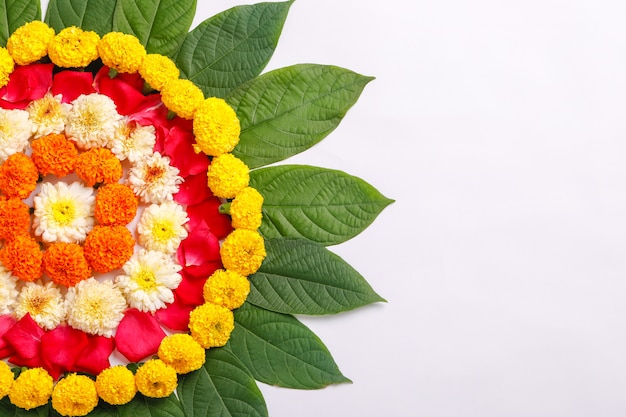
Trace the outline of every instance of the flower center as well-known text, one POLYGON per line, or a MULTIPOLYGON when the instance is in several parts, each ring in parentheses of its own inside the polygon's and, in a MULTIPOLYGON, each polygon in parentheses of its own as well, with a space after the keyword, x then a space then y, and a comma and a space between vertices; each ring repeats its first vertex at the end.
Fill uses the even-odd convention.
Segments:
POLYGON ((147 291, 155 289, 157 287, 156 282, 156 277, 153 271, 147 269, 143 269, 134 277, 136 282, 142 290, 147 291))
POLYGON ((43 295, 36 295, 28 300, 27 311, 32 315, 37 315, 41 314, 48 304, 51 298, 43 295))
POLYGON ((52 216, 56 223, 64 226, 70 224, 75 219, 76 215, 76 208, 74 202, 70 200, 61 200, 54 203, 51 208, 52 212, 52 216))
POLYGON ((177 236, 173 226, 172 222, 167 220, 159 220, 154 222, 151 231, 154 239, 161 243, 166 242, 173 238, 177 236))
POLYGON ((162 178, 166 171, 164 166, 148 166, 146 170, 145 180, 148 184, 161 178, 162 178))

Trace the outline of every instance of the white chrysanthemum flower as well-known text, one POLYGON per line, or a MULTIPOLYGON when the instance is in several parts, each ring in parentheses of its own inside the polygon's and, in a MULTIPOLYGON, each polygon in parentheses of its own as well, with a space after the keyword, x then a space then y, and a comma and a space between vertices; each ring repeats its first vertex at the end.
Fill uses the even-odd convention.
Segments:
POLYGON ((0 163, 4 162, 9 156, 19 152, 23 152, 28 145, 34 129, 33 123, 29 120, 29 115, 27 111, 14 109, 10 110, 4 109, 0 109, 0 163))
POLYGON ((135 194, 145 203, 159 203, 169 200, 173 200, 173 194, 177 193, 180 185, 183 181, 182 177, 178 176, 179 170, 169 164, 169 158, 161 156, 159 152, 155 152, 154 154, 136 162, 134 166, 130 169, 128 181, 135 194))
POLYGON ((144 209, 137 227, 139 243, 149 250, 154 250, 170 254, 175 253, 183 239, 187 237, 188 233, 184 226, 189 220, 187 214, 181 205, 173 201, 167 201, 159 205, 153 204, 144 209))
POLYGON ((10 273, 4 266, 0 265, 0 313, 2 315, 11 313, 15 304, 18 293, 16 288, 17 278, 10 273))
POLYGON ((68 313, 68 324, 74 328, 90 334, 111 337, 124 316, 123 312, 127 306, 126 301, 120 289, 109 280, 101 282, 92 277, 79 283, 68 290, 66 297, 66 306, 68 313))
POLYGON ((78 182, 68 184, 60 182, 55 184, 47 183, 42 184, 40 193, 34 197, 34 214, 33 225, 36 235, 41 237, 44 242, 57 242, 76 243, 84 241, 88 233, 93 229, 94 221, 94 211, 95 199, 92 188, 85 187, 78 182))
POLYGON ((113 136, 121 118, 112 99, 104 95, 95 93, 87 95, 82 95, 73 101, 71 110, 69 113, 65 130, 67 137, 75 141, 78 147, 84 150, 99 147, 106 147, 113 136))
POLYGON ((152 154, 156 142, 155 129, 153 126, 142 126, 133 121, 126 120, 120 123, 110 144, 112 151, 118 159, 123 160, 128 159, 132 164, 152 154))
POLYGON ((63 132, 69 112, 72 106, 67 103, 62 103, 62 95, 53 96, 51 93, 48 93, 40 99, 33 101, 27 106, 26 110, 29 114, 30 119, 33 124, 34 130, 34 138, 39 138, 53 133, 57 134, 63 132))
POLYGON ((179 273, 182 267, 174 262, 172 257, 161 252, 142 249, 139 253, 135 253, 123 267, 125 275, 120 275, 116 278, 116 282, 126 297, 130 306, 145 312, 152 312, 165 307, 166 303, 172 303, 174 299, 172 290, 178 287, 182 279, 179 273))
POLYGON ((27 282, 22 288, 17 299, 17 305, 15 309, 15 316, 20 319, 29 313, 32 319, 41 327, 47 330, 51 330, 55 328, 65 320, 66 315, 65 304, 60 291, 51 281, 44 285, 40 282, 35 283, 31 282, 27 282))

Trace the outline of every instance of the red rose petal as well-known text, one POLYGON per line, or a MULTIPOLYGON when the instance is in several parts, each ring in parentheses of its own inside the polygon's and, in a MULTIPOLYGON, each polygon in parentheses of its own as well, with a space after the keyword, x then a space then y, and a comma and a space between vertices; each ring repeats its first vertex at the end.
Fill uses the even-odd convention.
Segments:
POLYGON ((157 319, 166 327, 173 330, 186 331, 188 330, 189 319, 189 315, 196 306, 190 305, 186 305, 181 302, 175 290, 174 295, 176 300, 164 309, 158 310, 156 314, 157 319))
POLYGON ((187 238, 181 242, 182 252, 184 263, 180 264, 184 267, 189 266, 198 266, 210 261, 220 260, 220 256, 219 252, 220 248, 218 239, 209 229, 204 221, 196 227, 191 229, 187 238))
POLYGON ((95 80, 96 89, 99 93, 109 96, 115 103, 119 114, 128 115, 143 102, 145 96, 132 85, 128 83, 121 77, 119 75, 114 78, 110 78, 108 75, 108 70, 104 66, 97 74, 95 80))
MULTIPOLYGON (((185 177, 184 181, 180 186, 179 192, 174 195, 174 200, 179 203, 185 205, 193 205, 198 204, 214 196, 207 185, 207 176, 205 172, 197 175, 192 175, 185 177)), ((196 220, 198 220, 198 216, 196 216, 196 220)))
MULTIPOLYGON (((196 153, 192 147, 195 142, 195 138, 192 132, 184 130, 177 126, 173 126, 169 131, 164 143, 164 151, 165 155, 169 156, 172 164, 178 168, 182 177, 185 178, 188 176, 202 173, 206 176, 206 172, 209 165, 209 159, 204 153, 196 153)), ((208 188, 205 180, 204 188, 208 188)))
POLYGON ((219 240, 225 238, 232 230, 232 228, 230 216, 219 213, 219 207, 222 203, 220 199, 216 197, 213 197, 198 204, 188 206, 187 210, 188 216, 190 219, 188 226, 191 230, 200 226, 204 222, 208 227, 212 234, 216 236, 219 240))
POLYGON ((17 353, 9 358, 9 362, 13 363, 20 366, 37 367, 42 366, 42 361, 40 356, 41 340, 45 332, 31 317, 28 313, 7 331, 4 336, 5 340, 17 353))
POLYGON ((5 358, 15 353, 15 351, 13 347, 5 341, 4 336, 8 330, 14 326, 18 321, 11 315, 4 315, 0 317, 0 358, 5 358))
POLYGON ((62 71, 53 76, 52 94, 55 95, 62 94, 62 102, 66 103, 70 103, 81 95, 86 95, 94 93, 95 91, 93 84, 93 75, 89 72, 82 72, 68 70, 62 71))
POLYGON ((136 309, 129 309, 120 323, 115 337, 115 341, 118 351, 125 357, 132 362, 136 362, 156 353, 161 341, 165 336, 165 334, 154 317, 150 314, 142 312, 136 309))
POLYGON ((4 108, 18 108, 23 109, 33 100, 42 98, 50 89, 52 85, 52 76, 53 64, 32 64, 27 66, 16 66, 14 70, 10 75, 9 82, 6 87, 0 90, 2 102, 0 102, 0 106, 4 108))
POLYGON ((185 273, 184 272, 183 278, 177 289, 174 291, 179 297, 183 304, 197 306, 204 303, 203 290, 204 284, 208 278, 208 275, 198 278, 185 273))
POLYGON ((115 339, 102 336, 97 336, 88 335, 87 341, 87 345, 76 362, 74 370, 78 371, 87 372, 96 375, 100 373, 101 371, 110 367, 109 357, 115 348, 115 339))
POLYGON ((59 326, 43 335, 41 339, 41 354, 43 362, 43 366, 55 380, 63 372, 75 370, 75 363, 80 356, 87 345, 88 345, 87 334, 81 331, 68 326, 59 326))

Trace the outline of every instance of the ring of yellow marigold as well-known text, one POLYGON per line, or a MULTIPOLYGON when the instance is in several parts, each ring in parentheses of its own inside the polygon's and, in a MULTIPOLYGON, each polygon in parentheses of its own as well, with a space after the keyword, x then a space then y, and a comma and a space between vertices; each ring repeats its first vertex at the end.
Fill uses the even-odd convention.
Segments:
POLYGON ((180 117, 186 119, 193 119, 196 110, 204 100, 204 96, 199 87, 189 80, 183 79, 176 79, 168 82, 164 85, 161 91, 161 98, 164 105, 171 111, 175 113, 180 117))
POLYGON ((176 65, 169 57, 158 54, 147 54, 139 70, 140 75, 151 88, 161 91, 168 82, 178 79, 180 72, 176 65))
POLYGON ((248 276, 254 274, 260 267, 266 256, 266 252, 263 237, 256 231, 244 229, 236 229, 227 236, 220 249, 220 253, 223 265, 228 270, 234 271, 244 276, 248 276))
POLYGON ((100 398, 111 405, 122 405, 131 401, 136 394, 137 390, 134 374, 127 368, 121 365, 117 365, 103 370, 97 377, 95 383, 96 389, 100 398))
POLYGON ((174 368, 168 365, 160 359, 151 359, 142 365, 137 371, 135 375, 135 379, 138 391, 146 396, 154 398, 163 398, 169 396, 176 389, 177 383, 177 374, 174 368))
POLYGON ((8 395, 13 385, 14 381, 14 375, 10 367, 6 362, 0 360, 0 399, 1 399, 8 395))
POLYGON ((232 226, 236 229, 243 229, 256 230, 261 226, 262 220, 262 213, 263 197, 254 187, 246 187, 240 191, 232 201, 228 209, 232 220, 232 226))
POLYGON ((205 301, 211 303, 223 306, 231 310, 239 308, 245 301, 250 291, 250 283, 247 278, 234 271, 224 270, 221 269, 216 271, 208 278, 203 287, 203 296, 205 301))
POLYGON ((8 50, 4 47, 0 47, 0 88, 1 88, 7 85, 9 81, 10 74, 14 71, 15 63, 8 50))
POLYGON ((196 144, 194 148, 196 152, 201 151, 210 156, 218 156, 232 151, 238 143, 240 138, 240 123, 234 110, 226 101, 220 98, 211 97, 203 101, 197 109, 194 115, 193 126, 193 131, 195 136, 196 144))
POLYGON ((41 406, 47 403, 52 393, 54 384, 53 379, 43 368, 32 368, 24 371, 20 374, 14 382, 8 394, 11 402, 18 407, 28 410, 41 406))
POLYGON ((146 55, 146 51, 144 47, 135 36, 118 32, 109 32, 100 39, 97 45, 98 54, 105 65, 121 73, 136 73, 139 69, 146 55))
POLYGON ((75 26, 71 26, 64 29, 51 39, 48 45, 48 55, 51 61, 57 66, 67 68, 73 68, 85 67, 98 58, 98 52, 97 47, 100 37, 96 32, 84 30, 75 26))
POLYGON ((70 374, 56 383, 52 393, 52 406, 57 412, 63 416, 78 417, 84 416, 91 412, 98 404, 98 396, 94 381, 85 375, 70 374))
POLYGON ((205 351, 200 344, 193 339, 193 337, 186 333, 180 333, 167 336, 162 340, 158 350, 158 357, 165 363, 173 367, 178 374, 185 374, 196 370, 202 367, 205 362, 205 351))
POLYGON ((45 23, 40 21, 32 21, 23 25, 14 31, 7 41, 7 49, 11 55, 16 64, 21 65, 27 65, 37 61, 47 55, 48 51, 48 45, 56 32, 45 23))
POLYGON ((191 336, 205 349, 224 346, 228 342, 231 333, 234 328, 234 316, 231 310, 225 307, 211 303, 206 303, 197 307, 190 313, 189 326, 191 336))
POLYGON ((207 184, 215 196, 222 198, 234 198, 238 192, 248 186, 249 182, 249 168, 245 163, 230 153, 228 153, 213 158, 207 172, 207 184))

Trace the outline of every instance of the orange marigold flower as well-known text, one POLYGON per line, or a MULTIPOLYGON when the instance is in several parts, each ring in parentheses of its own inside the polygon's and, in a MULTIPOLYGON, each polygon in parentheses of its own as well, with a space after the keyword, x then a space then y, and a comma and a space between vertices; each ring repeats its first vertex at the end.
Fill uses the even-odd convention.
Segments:
POLYGON ((8 242, 0 252, 0 260, 8 270, 12 271, 13 275, 25 281, 34 281, 38 279, 42 276, 42 261, 43 255, 39 245, 33 238, 27 235, 20 235, 8 242))
POLYGON ((15 153, 5 160, 0 167, 0 188, 7 197, 17 197, 21 199, 27 198, 31 192, 35 190, 39 174, 35 165, 31 159, 26 155, 22 153, 15 153))
POLYGON ((0 199, 0 239, 10 240, 19 235, 28 235, 30 228, 30 216, 29 207, 24 202, 17 198, 10 199, 0 199))
POLYGON ((103 148, 94 148, 79 155, 75 167, 77 175, 89 186, 93 186, 98 183, 110 184, 119 181, 123 174, 121 163, 113 153, 109 149, 103 148))
POLYGON ((84 246, 85 255, 91 267, 97 272, 104 273, 120 268, 129 260, 133 253, 135 242, 129 230, 123 226, 108 226, 96 225, 88 235, 85 241, 84 246))
POLYGON ((58 242, 53 244, 43 253, 43 267, 48 276, 57 284, 63 285, 67 287, 71 287, 91 276, 91 270, 85 257, 83 249, 80 245, 73 243, 68 243, 58 242))
POLYGON ((32 159, 41 175, 45 175, 52 174, 59 178, 61 178, 73 172, 78 156, 77 147, 62 134, 56 134, 52 133, 35 140, 31 143, 32 151, 32 159))
POLYGON ((95 217, 98 222, 103 225, 125 225, 131 222, 134 218, 136 214, 138 206, 138 201, 137 197, 129 186, 117 183, 112 183, 98 189, 98 194, 96 195, 95 212, 95 217))

